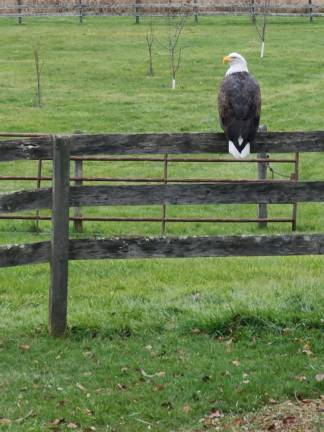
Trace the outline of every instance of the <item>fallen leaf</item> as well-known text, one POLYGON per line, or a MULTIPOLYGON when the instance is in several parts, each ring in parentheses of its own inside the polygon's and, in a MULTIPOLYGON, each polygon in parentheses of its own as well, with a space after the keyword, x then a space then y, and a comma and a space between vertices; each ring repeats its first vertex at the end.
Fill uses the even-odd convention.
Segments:
POLYGON ((8 418, 0 418, 0 425, 10 425, 12 422, 12 420, 8 418))
POLYGON ((303 348, 302 353, 307 354, 305 355, 310 356, 314 355, 314 354, 311 349, 311 347, 309 343, 305 344, 303 348))
POLYGON ((140 369, 141 375, 145 378, 151 378, 149 379, 156 377, 163 377, 165 376, 165 372, 163 371, 158 372, 153 374, 150 374, 146 373, 144 369, 140 369))
POLYGON ((22 351, 26 351, 30 349, 31 347, 30 345, 26 344, 21 344, 20 346, 19 344, 19 349, 24 350, 22 351))
POLYGON ((240 361, 238 360, 233 360, 232 363, 234 366, 239 367, 240 365, 240 361))
POLYGON ((302 375, 298 375, 300 376, 295 376, 295 379, 301 382, 306 381, 307 379, 307 377, 302 375))
POLYGON ((78 383, 76 383, 76 387, 82 391, 86 391, 86 389, 82 384, 78 383))
POLYGON ((324 381, 324 373, 320 373, 322 374, 318 374, 315 376, 315 380, 318 382, 320 382, 324 381))
POLYGON ((187 414, 188 414, 191 409, 189 405, 190 404, 186 404, 182 407, 182 411, 187 414))
POLYGON ((201 330, 197 328, 192 328, 191 331, 192 334, 200 334, 201 332, 201 330))
POLYGON ((212 426, 216 425, 219 421, 222 416, 223 418, 223 415, 220 410, 216 409, 215 409, 203 419, 202 420, 205 426, 212 426))
POLYGON ((84 411, 86 415, 91 416, 93 415, 93 411, 87 408, 85 408, 84 411))
POLYGON ((284 425, 293 424, 295 421, 295 417, 293 416, 288 416, 284 418, 283 419, 282 421, 284 425))
POLYGON ((65 423, 65 419, 63 418, 57 418, 50 422, 49 426, 51 427, 49 428, 53 428, 61 424, 65 423))
POLYGON ((166 387, 162 384, 156 384, 158 385, 154 386, 154 391, 160 391, 164 389, 166 387))
POLYGON ((17 419, 16 420, 17 423, 21 423, 29 417, 32 416, 33 412, 32 408, 26 415, 17 419))
POLYGON ((127 388, 126 385, 119 383, 116 384, 117 389, 121 391, 126 389, 127 388))
POLYGON ((72 422, 70 422, 67 424, 67 428, 72 429, 77 429, 77 427, 78 427, 76 423, 72 422))

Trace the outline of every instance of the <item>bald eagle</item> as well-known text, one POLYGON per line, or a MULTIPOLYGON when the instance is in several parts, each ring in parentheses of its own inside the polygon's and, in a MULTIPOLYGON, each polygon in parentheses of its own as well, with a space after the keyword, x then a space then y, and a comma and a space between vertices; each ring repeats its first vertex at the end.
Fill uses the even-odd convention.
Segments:
POLYGON ((259 124, 261 107, 261 94, 259 84, 255 79, 248 71, 246 60, 239 53, 232 53, 223 58, 223 63, 229 63, 229 68, 221 85, 219 90, 218 101, 220 124, 223 129, 229 145, 229 152, 236 158, 243 158, 249 155, 250 151, 250 145, 255 139, 259 124))

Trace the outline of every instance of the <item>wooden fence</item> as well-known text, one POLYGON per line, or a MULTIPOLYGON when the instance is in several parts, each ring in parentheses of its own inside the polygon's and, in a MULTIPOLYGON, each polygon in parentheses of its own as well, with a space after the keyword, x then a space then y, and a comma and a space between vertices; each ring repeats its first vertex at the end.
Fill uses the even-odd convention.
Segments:
MULTIPOLYGON (((297 235, 249 236, 169 237, 122 237, 118 238, 69 240, 69 208, 77 206, 152 205, 195 205, 199 204, 324 202, 324 181, 267 181, 221 183, 133 185, 69 186, 71 156, 114 154, 183 154, 224 153, 228 150, 223 134, 203 133, 173 134, 134 134, 51 136, 46 135, 24 139, 17 139, 0 142, 0 161, 44 159, 53 159, 53 179, 52 188, 29 190, 0 194, 0 212, 8 213, 30 209, 35 210, 52 208, 52 240, 28 244, 0 246, 0 267, 51 262, 51 274, 49 316, 49 324, 51 335, 63 335, 66 329, 68 273, 68 261, 80 259, 172 258, 181 257, 246 256, 259 256, 324 254, 324 234, 297 235)), ((257 153, 324 152, 324 131, 319 132, 260 133, 251 151, 257 153)))
POLYGON ((315 0, 305 0, 305 4, 295 3, 297 4, 274 4, 270 3, 267 7, 256 1, 252 0, 244 2, 238 2, 232 1, 220 3, 205 1, 192 0, 187 2, 143 2, 140 0, 135 0, 128 2, 87 2, 84 0, 78 0, 74 2, 63 1, 55 2, 43 2, 39 4, 21 0, 16 0, 12 2, 4 2, 0 0, 0 17, 14 17, 18 19, 18 23, 22 23, 22 18, 49 16, 63 17, 74 16, 82 23, 85 16, 134 16, 137 24, 140 22, 140 17, 151 16, 165 16, 184 15, 193 16, 196 23, 198 23, 198 16, 223 15, 249 15, 254 16, 265 13, 269 16, 295 16, 308 17, 311 22, 314 17, 324 16, 324 4, 317 4, 315 0))

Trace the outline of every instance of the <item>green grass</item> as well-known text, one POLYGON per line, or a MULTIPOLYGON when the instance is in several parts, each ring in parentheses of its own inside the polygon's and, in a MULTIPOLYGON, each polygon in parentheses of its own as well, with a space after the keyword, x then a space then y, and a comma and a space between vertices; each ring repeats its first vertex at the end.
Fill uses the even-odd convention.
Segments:
MULTIPOLYGON (((272 398, 280 401, 290 398, 316 397, 324 390, 314 376, 323 372, 323 320, 324 298, 323 257, 302 257, 70 262, 69 309, 69 329, 66 339, 55 340, 48 337, 46 328, 49 269, 46 265, 2 269, 0 273, 0 430, 23 431, 69 430, 69 422, 76 423, 77 430, 118 431, 195 431, 204 429, 199 420, 216 407, 226 414, 256 410, 272 398), (13 420, 10 425, 1 424, 1 417, 13 420), (66 419, 56 426, 50 423, 56 419, 66 419)), ((216 100, 217 88, 224 74, 221 58, 232 51, 238 51, 248 58, 250 69, 261 83, 263 99, 262 122, 272 130, 323 130, 324 96, 324 20, 316 20, 312 26, 304 19, 270 19, 265 59, 261 61, 256 33, 247 18, 201 18, 199 25, 187 24, 181 42, 184 48, 177 90, 171 91, 167 55, 161 44, 157 44, 154 59, 155 77, 147 78, 145 37, 149 22, 136 26, 130 18, 88 18, 82 27, 73 19, 26 20, 22 27, 9 20, 0 20, 0 107, 1 129, 11 131, 82 132, 145 132, 218 131, 216 100), (40 47, 43 69, 43 109, 34 107, 34 78, 32 46, 37 43, 40 47)), ((213 178, 256 178, 256 167, 222 164, 170 164, 170 175, 213 178)), ((288 224, 270 225, 266 231, 253 225, 180 223, 167 226, 167 233, 195 235, 242 233, 288 233, 288 224)), ((162 163, 89 163, 85 164, 85 175, 134 176, 162 176, 162 163)), ((50 237, 50 225, 42 222, 40 234, 34 233, 32 223, 0 221, 0 244, 30 242, 50 237)), ((177 206, 168 208, 169 216, 255 216, 255 206, 177 206)), ((159 224, 86 223, 84 235, 160 234, 159 224)), ((321 232, 324 225, 323 205, 318 204, 298 206, 298 232, 321 232)), ((161 215, 161 207, 147 207, 86 209, 88 215, 161 215)), ((301 155, 301 179, 323 179, 323 155, 301 155)), ((37 162, 1 163, 1 175, 37 174, 37 162)), ((36 186, 32 182, 1 182, 1 192, 36 186)), ((291 206, 273 206, 269 207, 271 216, 291 215, 291 206)), ((167 34, 163 19, 156 20, 158 42, 163 42, 167 34)), ((292 171, 292 166, 274 167, 286 176, 292 171)), ((51 167, 47 161, 43 172, 50 175, 51 167)))

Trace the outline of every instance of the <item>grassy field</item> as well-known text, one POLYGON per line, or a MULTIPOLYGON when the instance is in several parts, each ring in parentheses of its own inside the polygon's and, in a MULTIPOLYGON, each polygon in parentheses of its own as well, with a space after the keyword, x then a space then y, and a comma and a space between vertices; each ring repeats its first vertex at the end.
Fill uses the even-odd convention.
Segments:
MULTIPOLYGON (((226 417, 256 410, 272 400, 316 398, 323 392, 323 385, 314 377, 324 372, 323 315, 323 257, 285 257, 280 258, 255 258, 80 262, 70 263, 69 310, 69 331, 66 338, 56 341, 47 336, 47 299, 49 268, 45 265, 3 269, 0 273, 0 430, 37 432, 49 430, 112 431, 199 431, 208 426, 201 421, 214 410, 220 410, 226 417)), ((28 20, 22 27, 9 20, 1 20, 0 71, 0 107, 1 129, 9 131, 66 132, 145 132, 218 131, 216 100, 217 88, 225 72, 221 59, 231 51, 240 51, 249 61, 250 69, 260 82, 263 96, 262 122, 271 130, 323 130, 324 95, 324 20, 316 20, 312 26, 304 19, 270 19, 265 59, 260 61, 257 34, 247 18, 202 18, 197 26, 188 21, 182 37, 183 57, 176 91, 171 91, 167 52, 162 48, 168 34, 164 21, 157 18, 153 79, 146 76, 147 63, 145 36, 149 28, 148 20, 137 27, 130 18, 91 18, 80 27, 74 19, 28 20), (35 108, 35 84, 32 45, 38 45, 43 63, 43 108, 35 108)), ((219 166, 186 163, 171 167, 171 176, 218 178, 256 178, 256 167, 226 164, 219 166)), ((290 232, 287 224, 271 225, 265 231, 253 225, 180 223, 167 227, 167 234, 200 234, 290 232)), ((86 175, 161 176, 163 164, 88 164, 84 165, 86 175)), ((0 221, 0 243, 16 243, 49 238, 49 224, 41 223, 41 233, 35 233, 31 223, 0 221)), ((255 206, 187 206, 168 208, 168 215, 255 216, 255 206)), ((102 224, 86 223, 84 235, 160 234, 159 224, 102 224)), ((298 214, 298 232, 321 232, 324 224, 323 205, 301 205, 298 214)), ((324 155, 301 155, 301 179, 323 179, 324 155)), ((161 215, 161 208, 86 209, 88 215, 161 215)), ((1 174, 36 174, 36 162, 1 163, 1 174)), ((22 182, 1 182, 1 192, 36 186, 22 182)), ((283 216, 291 213, 290 206, 270 206, 271 215, 283 216)), ((293 169, 288 165, 275 167, 282 175, 288 175, 293 169)), ((320 430, 320 418, 314 418, 314 431, 320 430)), ((45 172, 50 173, 52 168, 46 163, 45 172)))

